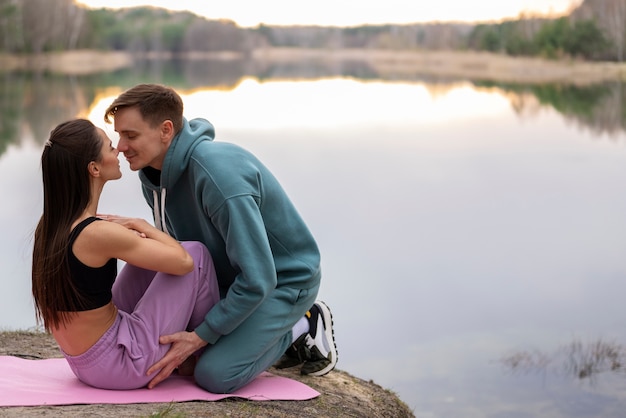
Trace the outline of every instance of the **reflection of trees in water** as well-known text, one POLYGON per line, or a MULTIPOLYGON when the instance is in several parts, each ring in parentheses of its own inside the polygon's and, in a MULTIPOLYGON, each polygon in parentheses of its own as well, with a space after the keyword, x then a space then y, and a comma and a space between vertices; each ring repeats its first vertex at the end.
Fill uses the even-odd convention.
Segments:
POLYGON ((597 135, 603 135, 616 136, 626 130, 626 103, 624 99, 626 95, 626 86, 622 83, 617 81, 598 84, 581 86, 556 84, 534 85, 533 86, 491 83, 477 83, 478 86, 496 87, 506 92, 515 111, 520 115, 532 114, 537 112, 542 106, 554 108, 570 122, 575 124, 579 129, 586 129, 597 135))
MULTIPOLYGON (((47 139, 52 128, 62 121, 76 117, 83 110, 87 108, 93 95, 87 93, 75 77, 55 76, 40 74, 17 74, 7 73, 2 75, 0 87, 0 156, 4 153, 10 144, 18 144, 27 132, 31 134, 37 143, 42 143, 47 139)), ((89 84, 88 80, 84 78, 81 82, 89 84)))
MULTIPOLYGON (((54 76, 45 76, 38 74, 29 79, 23 100, 23 119, 25 124, 29 125, 34 138, 37 143, 43 143, 49 136, 50 131, 60 122, 79 116, 90 105, 89 98, 94 96, 87 94, 76 77, 54 76)), ((83 83, 87 80, 83 79, 83 83)))
MULTIPOLYGON (((183 90, 206 88, 233 89, 246 77, 255 77, 260 80, 310 80, 335 77, 348 77, 364 80, 378 80, 425 83, 432 94, 454 88, 461 82, 469 82, 462 79, 441 78, 435 75, 424 76, 386 73, 383 77, 365 62, 354 60, 330 60, 316 59, 282 62, 270 62, 241 59, 207 59, 188 60, 139 60, 131 67, 112 72, 80 76, 68 76, 39 73, 0 73, 0 157, 10 144, 20 142, 25 132, 32 132, 36 141, 43 143, 54 126, 63 121, 86 113, 99 91, 112 87, 125 89, 137 84, 149 82, 165 84, 183 90)), ((614 135, 623 132, 626 128, 625 85, 617 83, 588 86, 542 85, 530 86, 483 82, 474 82, 475 87, 497 88, 508 97, 514 110, 522 117, 531 117, 546 106, 552 107, 581 128, 590 130, 594 133, 614 135)))
POLYGON ((161 83, 183 90, 202 88, 234 89, 245 77, 256 77, 263 80, 278 79, 312 79, 344 75, 365 79, 378 78, 366 64, 357 62, 312 63, 308 62, 277 64, 265 64, 243 59, 197 59, 193 60, 139 60, 131 67, 112 72, 81 76, 67 76, 42 73, 0 73, 0 157, 11 144, 20 142, 28 131, 38 143, 43 143, 47 138, 51 129, 60 122, 86 114, 98 92, 112 86, 125 89, 140 83, 161 83))
POLYGON ((301 79, 299 80, 340 77, 349 77, 366 80, 379 79, 383 79, 371 67, 362 61, 350 60, 331 60, 327 61, 313 59, 307 60, 275 63, 259 62, 255 63, 255 70, 254 75, 260 79, 301 79))
POLYGON ((592 380, 601 373, 610 372, 624 372, 626 365, 626 347, 616 343, 599 339, 590 343, 586 343, 576 340, 569 344, 561 347, 553 354, 549 354, 537 350, 531 351, 524 350, 511 353, 501 358, 500 362, 509 370, 522 373, 537 372, 544 374, 551 370, 557 374, 561 374, 578 379, 587 379, 592 380))
POLYGON ((626 115, 623 105, 623 99, 626 92, 621 82, 617 82, 586 86, 537 86, 532 90, 542 104, 552 106, 570 121, 575 123, 579 128, 588 129, 595 134, 607 134, 613 136, 623 132, 626 127, 626 115))
POLYGON ((121 70, 117 72, 122 82, 118 83, 126 88, 142 82, 154 82, 172 86, 182 89, 204 87, 211 87, 234 88, 246 74, 246 62, 240 59, 226 60, 205 59, 179 60, 141 60, 136 62, 133 68, 121 70))
POLYGON ((315 59, 298 61, 274 62, 257 61, 244 59, 195 59, 191 60, 147 60, 139 62, 130 70, 133 74, 140 75, 142 79, 149 78, 169 85, 192 88, 205 87, 235 88, 244 77, 255 77, 261 80, 309 80, 321 78, 344 76, 365 79, 376 79, 380 78, 366 63, 346 60, 340 61, 324 61, 315 59))
POLYGON ((19 77, 16 77, 12 74, 1 74, 0 83, 0 156, 4 153, 10 144, 19 142, 19 131, 22 103, 24 95, 23 89, 24 87, 19 77))
POLYGON ((247 72, 246 61, 239 59, 231 60, 201 60, 185 61, 179 62, 180 67, 184 75, 185 83, 190 85, 195 88, 208 85, 214 87, 218 87, 232 89, 246 76, 247 72))

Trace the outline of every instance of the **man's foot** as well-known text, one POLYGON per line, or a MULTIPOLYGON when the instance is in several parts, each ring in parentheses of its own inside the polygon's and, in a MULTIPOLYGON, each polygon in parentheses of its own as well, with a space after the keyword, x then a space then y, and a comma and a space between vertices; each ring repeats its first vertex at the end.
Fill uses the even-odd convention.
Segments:
POLYGON ((305 333, 297 339, 294 343, 290 345, 286 351, 281 357, 274 365, 277 369, 281 369, 290 368, 302 364, 311 357, 310 351, 305 343, 305 339, 308 334, 305 333))
POLYGON ((334 337, 333 320, 331 312, 327 305, 321 301, 317 301, 309 311, 310 315, 309 319, 310 327, 309 331, 305 336, 304 345, 310 350, 310 356, 304 363, 301 370, 302 375, 322 376, 328 373, 335 368, 338 358, 338 354, 334 337))
POLYGON ((322 376, 328 373, 335 368, 338 358, 338 354, 334 338, 333 321, 331 312, 327 305, 321 301, 317 301, 309 311, 305 315, 309 322, 309 332, 302 335, 287 349, 285 353, 274 366, 279 369, 288 368, 302 364, 301 374, 305 375, 322 376))

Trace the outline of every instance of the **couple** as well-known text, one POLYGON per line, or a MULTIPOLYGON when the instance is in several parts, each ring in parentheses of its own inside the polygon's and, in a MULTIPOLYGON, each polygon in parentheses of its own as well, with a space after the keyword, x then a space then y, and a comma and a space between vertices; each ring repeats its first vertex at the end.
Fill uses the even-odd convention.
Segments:
POLYGON ((52 334, 77 378, 91 386, 109 389, 153 388, 177 369, 180 374, 194 374, 196 383, 212 393, 229 393, 243 387, 272 365, 280 368, 301 365, 301 373, 322 377, 335 367, 337 360, 330 309, 322 302, 315 300, 320 284, 320 257, 316 242, 277 180, 257 158, 234 144, 213 141, 214 127, 204 119, 185 120, 182 99, 171 87, 143 83, 120 94, 105 112, 105 122, 113 123, 120 140, 116 149, 104 131, 83 118, 62 123, 52 131, 41 156, 45 207, 35 232, 32 273, 32 287, 38 318, 52 334), (98 214, 98 200, 107 181, 121 178, 118 152, 123 152, 132 170, 139 171, 144 196, 154 212, 155 227, 145 220, 98 214), (127 262, 117 275, 117 258, 127 262))

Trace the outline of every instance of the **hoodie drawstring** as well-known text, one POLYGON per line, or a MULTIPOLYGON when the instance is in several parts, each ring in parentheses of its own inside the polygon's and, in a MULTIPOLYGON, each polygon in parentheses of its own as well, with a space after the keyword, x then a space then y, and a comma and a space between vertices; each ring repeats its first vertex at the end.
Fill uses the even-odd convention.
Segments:
POLYGON ((162 187, 161 192, 161 198, 159 203, 159 197, 157 191, 153 189, 153 211, 155 223, 155 226, 162 231, 169 234, 166 224, 165 206, 166 196, 166 189, 162 187))

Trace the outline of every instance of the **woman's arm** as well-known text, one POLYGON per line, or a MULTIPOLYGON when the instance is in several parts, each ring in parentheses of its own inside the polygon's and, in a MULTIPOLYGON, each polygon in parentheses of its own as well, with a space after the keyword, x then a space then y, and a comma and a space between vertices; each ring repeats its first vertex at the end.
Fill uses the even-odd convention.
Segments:
POLYGON ((185 274, 191 271, 194 266, 193 260, 179 242, 167 234, 159 230, 142 219, 122 217, 114 215, 98 216, 109 222, 94 222, 81 233, 74 246, 74 253, 82 260, 81 254, 88 255, 91 260, 93 255, 103 262, 111 258, 118 258, 132 265, 151 270, 177 275, 185 274))

